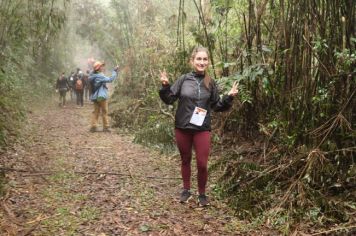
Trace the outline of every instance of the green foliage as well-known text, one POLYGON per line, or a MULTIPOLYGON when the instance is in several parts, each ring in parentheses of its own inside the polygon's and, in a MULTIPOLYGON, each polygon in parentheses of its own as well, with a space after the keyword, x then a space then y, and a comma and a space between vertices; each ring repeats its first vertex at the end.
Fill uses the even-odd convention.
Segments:
MULTIPOLYGON (((356 65, 356 52, 351 50, 352 49, 345 49, 342 51, 335 51, 335 55, 337 59, 338 66, 340 71, 345 72, 351 71, 355 72, 356 70, 354 66, 356 65)), ((356 39, 355 40, 356 42, 356 39)))
MULTIPOLYGON (((127 129, 135 131, 134 136, 134 141, 150 147, 158 148, 167 152, 168 152, 175 148, 173 134, 173 121, 172 117, 167 117, 167 115, 162 114, 160 110, 152 108, 156 106, 159 98, 156 89, 147 90, 146 99, 144 100, 135 101, 128 97, 123 97, 119 94, 114 94, 112 100, 111 105, 113 108, 111 115, 114 127, 119 127, 124 130, 127 129)), ((168 113, 172 111, 167 111, 168 113)))
POLYGON ((175 147, 173 129, 174 125, 172 121, 163 116, 157 116, 151 115, 153 116, 149 117, 147 122, 141 129, 136 132, 135 137, 135 142, 143 144, 147 146, 158 148, 167 152, 171 152, 175 147))
POLYGON ((63 63, 59 61, 58 52, 63 50, 58 48, 56 44, 59 40, 57 37, 65 21, 65 12, 64 7, 60 3, 56 1, 44 3, 20 1, 13 1, 5 0, 0 3, 0 13, 1 17, 0 26, 0 90, 2 91, 0 99, 0 149, 8 144, 15 139, 18 134, 27 112, 26 107, 48 96, 53 87, 58 74, 63 67, 63 63), (25 4, 19 8, 18 4, 25 4))
POLYGON ((235 80, 236 81, 240 84, 238 86, 239 92, 239 99, 243 105, 243 103, 252 103, 252 99, 250 91, 246 88, 245 81, 246 83, 246 78, 238 74, 227 77, 223 77, 217 81, 219 86, 220 86, 221 93, 226 94, 232 86, 235 80))
POLYGON ((16 137, 21 126, 20 125, 25 117, 24 112, 24 108, 22 102, 19 82, 15 75, 8 75, 4 73, 0 72, 0 90, 3 91, 2 95, 0 98, 0 148, 6 145, 16 137))
POLYGON ((314 43, 313 50, 314 50, 318 53, 321 54, 325 53, 326 54, 329 47, 327 44, 327 40, 325 39, 318 39, 313 42, 314 43))

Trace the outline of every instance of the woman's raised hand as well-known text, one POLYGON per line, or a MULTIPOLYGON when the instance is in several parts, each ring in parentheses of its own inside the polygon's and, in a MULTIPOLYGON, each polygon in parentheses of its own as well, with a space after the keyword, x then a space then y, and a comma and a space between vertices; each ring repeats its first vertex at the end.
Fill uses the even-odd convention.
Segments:
POLYGON ((168 85, 169 83, 169 82, 166 71, 164 69, 163 73, 161 70, 160 73, 160 79, 162 84, 164 85, 168 85))
POLYGON ((228 95, 232 96, 236 96, 238 92, 238 81, 235 81, 231 89, 228 94, 228 95))

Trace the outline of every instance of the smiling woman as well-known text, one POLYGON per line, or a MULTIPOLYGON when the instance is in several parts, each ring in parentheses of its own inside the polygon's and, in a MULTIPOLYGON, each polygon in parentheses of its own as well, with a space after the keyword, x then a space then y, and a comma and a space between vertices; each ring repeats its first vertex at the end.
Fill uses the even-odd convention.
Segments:
POLYGON ((198 51, 194 57, 193 55, 192 63, 193 67, 197 73, 200 73, 204 74, 204 73, 207 68, 209 64, 209 60, 207 52, 203 51, 198 51))
POLYGON ((175 135, 176 141, 181 157, 181 172, 183 180, 183 190, 180 197, 180 203, 188 202, 192 195, 190 191, 191 187, 191 170, 192 148, 194 146, 196 155, 198 174, 198 190, 199 194, 198 198, 199 206, 204 207, 210 205, 206 195, 206 188, 208 173, 207 168, 211 142, 211 114, 212 110, 221 112, 227 110, 231 107, 233 98, 238 92, 236 82, 233 86, 227 96, 220 98, 217 87, 215 83, 208 74, 207 71, 209 64, 209 57, 208 50, 203 47, 197 47, 192 51, 190 62, 194 71, 182 76, 170 87, 166 72, 161 72, 161 77, 162 87, 159 93, 162 100, 167 104, 172 104, 178 99, 178 106, 175 117, 175 135))

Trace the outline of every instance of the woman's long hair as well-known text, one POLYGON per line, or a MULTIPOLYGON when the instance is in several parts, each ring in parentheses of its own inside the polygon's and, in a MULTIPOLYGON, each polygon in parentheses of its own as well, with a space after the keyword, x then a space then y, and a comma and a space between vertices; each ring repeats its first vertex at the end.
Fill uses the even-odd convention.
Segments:
MULTIPOLYGON (((205 52, 208 56, 209 59, 210 57, 209 52, 207 48, 200 46, 198 46, 194 48, 191 54, 190 60, 193 61, 195 57, 198 52, 205 52)), ((207 71, 205 71, 204 80, 204 85, 209 91, 211 88, 212 84, 212 80, 210 76, 208 75, 207 71)))

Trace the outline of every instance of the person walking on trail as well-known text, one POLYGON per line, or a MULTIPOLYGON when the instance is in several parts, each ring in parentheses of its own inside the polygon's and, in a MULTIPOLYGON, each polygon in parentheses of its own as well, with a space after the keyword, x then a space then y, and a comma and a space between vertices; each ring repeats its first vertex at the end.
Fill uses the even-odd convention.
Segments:
POLYGON ((73 89, 76 99, 77 102, 78 100, 76 85, 76 81, 78 80, 79 76, 80 68, 76 68, 76 71, 73 75, 73 89))
POLYGON ((89 75, 90 71, 88 69, 84 75, 83 74, 84 90, 84 98, 87 102, 89 99, 90 94, 91 96, 90 91, 89 75))
POLYGON ((180 203, 186 203, 192 196, 191 189, 191 170, 192 148, 194 146, 196 157, 197 166, 198 192, 199 192, 198 201, 200 207, 204 207, 210 205, 206 193, 206 187, 208 175, 208 170, 207 168, 211 142, 211 111, 221 112, 229 109, 232 105, 233 98, 238 94, 238 84, 235 82, 228 94, 220 98, 218 91, 217 85, 213 79, 208 75, 207 71, 209 64, 209 54, 207 49, 203 47, 196 47, 191 54, 190 63, 194 71, 183 75, 170 86, 166 71, 160 72, 160 79, 162 86, 159 92, 160 97, 165 104, 172 104, 178 99, 178 105, 175 117, 175 137, 181 158, 181 173, 183 181, 183 190, 180 196, 180 203))
POLYGON ((67 81, 69 85, 70 95, 70 99, 72 102, 75 96, 74 80, 74 72, 70 72, 72 73, 68 76, 68 81, 67 81))
POLYGON ((82 71, 79 71, 77 76, 75 77, 74 82, 75 85, 74 86, 76 94, 76 102, 78 107, 83 107, 84 103, 83 99, 85 86, 84 77, 84 75, 82 71))
POLYGON ((116 79, 118 74, 119 68, 117 65, 112 72, 111 77, 106 77, 103 73, 105 68, 105 64, 99 61, 96 61, 93 66, 93 73, 89 77, 89 82, 92 90, 90 98, 94 105, 94 110, 92 116, 90 132, 97 132, 97 125, 99 117, 101 110, 103 122, 103 132, 110 132, 109 126, 108 111, 108 89, 105 83, 109 83, 116 79))
POLYGON ((56 85, 56 92, 59 92, 59 106, 65 107, 66 101, 66 94, 69 89, 69 85, 64 73, 64 71, 57 80, 56 85))

